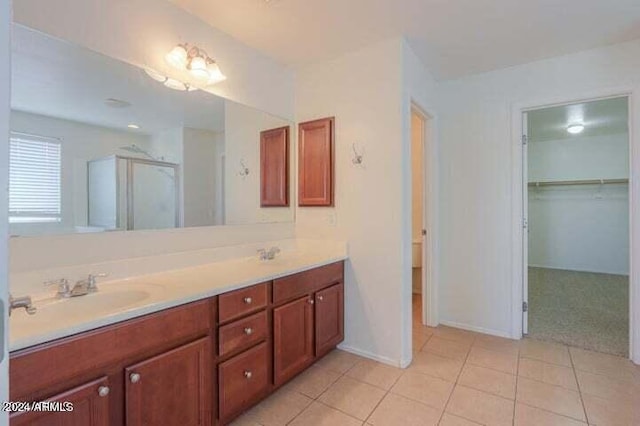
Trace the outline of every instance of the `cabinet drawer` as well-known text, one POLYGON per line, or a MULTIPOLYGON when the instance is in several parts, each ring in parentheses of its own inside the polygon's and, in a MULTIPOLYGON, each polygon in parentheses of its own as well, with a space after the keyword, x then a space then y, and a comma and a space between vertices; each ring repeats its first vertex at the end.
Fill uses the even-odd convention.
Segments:
POLYGON ((268 304, 268 284, 265 283, 241 289, 218 296, 219 304, 218 308, 219 322, 222 323, 237 318, 241 317, 247 314, 263 308, 268 304))
POLYGON ((235 321, 219 328, 219 355, 223 356, 239 350, 247 348, 266 339, 268 328, 267 315, 266 311, 262 311, 247 318, 235 321))
POLYGON ((308 294, 337 283, 343 281, 343 272, 344 274, 343 261, 331 264, 285 277, 274 280, 273 287, 273 303, 277 304, 308 294))
POLYGON ((219 386, 219 407, 220 419, 224 422, 235 416, 265 395, 269 384, 268 371, 268 345, 263 343, 220 364, 218 372, 219 386))

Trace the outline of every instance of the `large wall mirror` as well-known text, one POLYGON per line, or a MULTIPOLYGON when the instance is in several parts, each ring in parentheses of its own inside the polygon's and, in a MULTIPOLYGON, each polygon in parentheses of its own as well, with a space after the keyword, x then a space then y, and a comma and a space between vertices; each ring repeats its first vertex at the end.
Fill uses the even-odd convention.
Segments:
MULTIPOLYGON (((10 234, 15 235, 32 235, 264 223, 294 221, 293 201, 287 206, 261 206, 261 133, 293 125, 289 121, 199 90, 189 91, 172 90, 152 79, 144 70, 19 25, 14 25, 12 45, 12 83, 10 155, 10 234)), ((293 139, 289 143, 287 168, 291 169, 294 143, 293 139)))

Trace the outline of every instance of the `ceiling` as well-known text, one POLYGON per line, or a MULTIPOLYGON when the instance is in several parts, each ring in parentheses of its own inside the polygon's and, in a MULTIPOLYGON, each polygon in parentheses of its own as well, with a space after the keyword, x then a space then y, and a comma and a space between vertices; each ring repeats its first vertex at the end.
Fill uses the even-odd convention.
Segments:
POLYGON ((414 50, 437 79, 448 79, 630 40, 640 38, 640 3, 636 0, 360 0, 327 0, 316 2, 296 0, 169 0, 246 44, 294 68, 329 59, 390 37, 404 35, 414 50))
POLYGON ((99 54, 89 50, 15 24, 12 35, 12 90, 11 105, 12 109, 53 117, 128 131, 127 125, 131 123, 139 125, 137 133, 150 134, 164 130, 183 126, 214 131, 224 131, 224 99, 202 91, 186 92, 174 91, 153 80, 141 69, 99 54), (116 108, 107 106, 104 101, 109 98, 130 102, 130 107, 116 108))
POLYGON ((627 97, 622 97, 553 107, 531 111, 527 114, 528 122, 528 135, 531 142, 560 140, 572 137, 598 136, 624 133, 628 131, 628 106, 627 97), (566 131, 569 124, 581 123, 585 126, 584 131, 577 135, 572 135, 566 131))

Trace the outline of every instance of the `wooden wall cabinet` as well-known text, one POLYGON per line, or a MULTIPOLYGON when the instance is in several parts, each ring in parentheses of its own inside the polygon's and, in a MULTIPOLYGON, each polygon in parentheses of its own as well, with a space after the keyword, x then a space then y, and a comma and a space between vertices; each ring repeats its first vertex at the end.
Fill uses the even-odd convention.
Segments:
POLYGON ((73 412, 31 412, 11 414, 11 425, 61 426, 154 425, 186 425, 197 426, 226 425, 335 347, 343 338, 343 261, 238 290, 12 353, 10 360, 10 399, 14 401, 74 401, 73 412))
POLYGON ((260 135, 260 203, 261 207, 284 207, 289 206, 289 126, 263 131, 260 135))
POLYGON ((299 146, 298 173, 298 193, 299 206, 334 206, 334 117, 311 121, 299 124, 299 137, 298 142, 299 146))

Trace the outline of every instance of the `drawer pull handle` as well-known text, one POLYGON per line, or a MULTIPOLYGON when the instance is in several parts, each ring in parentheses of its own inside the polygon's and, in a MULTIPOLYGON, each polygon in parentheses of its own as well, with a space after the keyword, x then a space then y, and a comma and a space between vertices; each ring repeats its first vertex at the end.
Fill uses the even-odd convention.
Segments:
POLYGON ((100 386, 98 389, 98 394, 100 397, 104 397, 108 395, 110 391, 110 388, 107 386, 100 386))
POLYGON ((244 332, 246 335, 250 335, 253 334, 253 329, 250 327, 246 327, 245 329, 244 327, 244 332))
POLYGON ((244 299, 244 303, 247 304, 251 304, 252 302, 252 298, 250 297, 245 297, 244 299))
POLYGON ((323 296, 319 295, 321 296, 318 296, 318 300, 321 301, 325 300, 324 299, 323 296))
POLYGON ((132 373, 129 378, 131 383, 135 383, 139 382, 141 377, 140 374, 136 373, 132 373))
POLYGON ((312 305, 316 302, 312 299, 309 299, 308 302, 308 303, 312 305))
POLYGON ((247 379, 251 379, 252 377, 252 372, 247 370, 245 371, 244 372, 244 377, 247 379))

